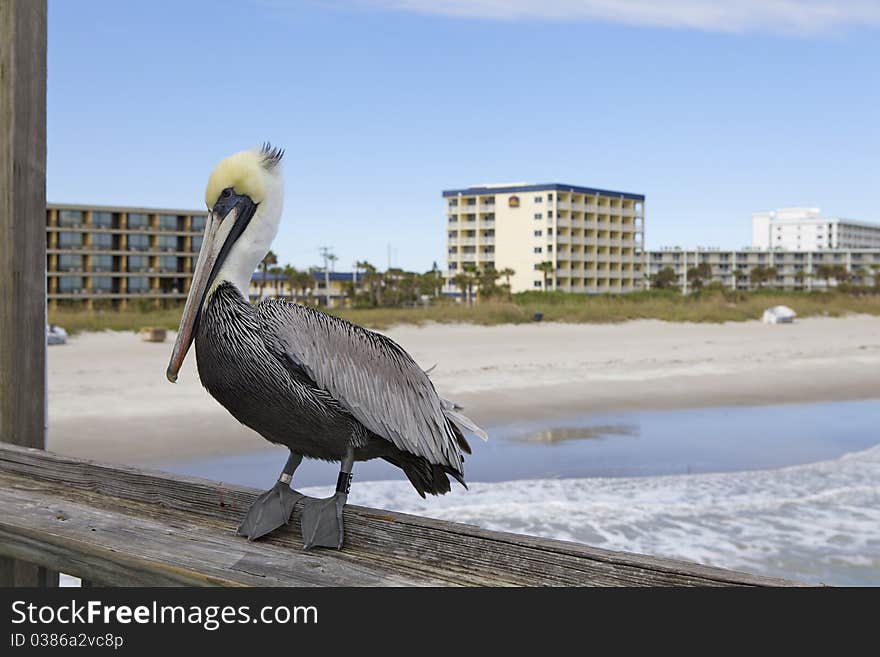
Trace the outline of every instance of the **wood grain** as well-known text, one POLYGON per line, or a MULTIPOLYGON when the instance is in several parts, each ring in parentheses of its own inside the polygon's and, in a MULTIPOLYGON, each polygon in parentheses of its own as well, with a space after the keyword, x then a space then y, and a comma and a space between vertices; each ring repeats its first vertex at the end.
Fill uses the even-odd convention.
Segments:
MULTIPOLYGON (((43 448, 45 439, 46 247, 46 212, 45 189, 46 153, 46 0, 0 0, 0 435, 12 443, 43 448)), ((57 584, 57 575, 26 563, 0 558, 0 585, 49 586, 57 584)))
POLYGON ((471 526, 357 506, 345 508, 346 540, 343 551, 321 550, 302 552, 297 511, 291 525, 254 544, 234 535, 234 528, 259 491, 206 480, 103 464, 0 443, 0 554, 23 558, 91 580, 96 584, 304 585, 595 586, 788 586, 791 582, 669 559, 604 550, 574 543, 486 530, 471 526))

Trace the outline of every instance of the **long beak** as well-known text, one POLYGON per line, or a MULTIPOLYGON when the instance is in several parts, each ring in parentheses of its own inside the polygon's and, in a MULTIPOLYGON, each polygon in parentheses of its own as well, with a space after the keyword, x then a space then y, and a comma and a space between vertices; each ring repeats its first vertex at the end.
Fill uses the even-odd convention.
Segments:
POLYGON ((220 222, 212 212, 208 218, 203 239, 189 292, 181 319, 179 328, 171 357, 166 373, 168 380, 174 384, 177 380, 179 371, 195 337, 195 330, 212 276, 215 272, 222 245, 218 243, 217 234, 220 222))

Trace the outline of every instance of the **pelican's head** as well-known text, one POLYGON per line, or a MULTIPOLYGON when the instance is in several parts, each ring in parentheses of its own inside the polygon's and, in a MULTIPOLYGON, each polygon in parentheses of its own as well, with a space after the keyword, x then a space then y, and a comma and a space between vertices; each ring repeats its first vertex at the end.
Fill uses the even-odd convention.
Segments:
POLYGON ((266 143, 261 148, 237 153, 222 160, 211 174, 207 185, 205 198, 209 213, 202 243, 173 351, 166 374, 169 381, 176 382, 179 370, 195 336, 195 328, 206 302, 220 283, 225 281, 234 284, 247 299, 251 275, 268 251, 277 231, 282 210, 283 188, 280 163, 284 152, 266 143))

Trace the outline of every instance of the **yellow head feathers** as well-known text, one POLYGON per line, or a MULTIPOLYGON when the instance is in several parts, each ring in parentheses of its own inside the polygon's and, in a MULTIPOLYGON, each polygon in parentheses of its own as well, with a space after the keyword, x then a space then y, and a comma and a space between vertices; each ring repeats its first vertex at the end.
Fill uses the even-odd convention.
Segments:
POLYGON ((277 149, 266 143, 260 149, 246 150, 230 156, 221 161, 210 175, 205 194, 205 200, 208 208, 212 208, 217 201, 222 191, 228 187, 232 187, 236 193, 249 196, 256 204, 263 201, 265 197, 265 176, 279 164, 283 155, 283 150, 277 149))

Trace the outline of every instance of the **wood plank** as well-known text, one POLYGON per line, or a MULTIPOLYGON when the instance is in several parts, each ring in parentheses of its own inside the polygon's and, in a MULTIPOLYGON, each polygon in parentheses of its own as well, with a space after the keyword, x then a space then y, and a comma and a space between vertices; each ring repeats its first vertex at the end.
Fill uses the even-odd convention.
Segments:
POLYGON ((19 490, 7 481, 0 491, 0 542, 5 553, 16 558, 44 564, 103 585, 124 586, 156 585, 161 586, 314 586, 336 583, 358 586, 438 585, 429 578, 401 577, 369 566, 341 563, 325 564, 318 553, 290 550, 271 544, 237 540, 228 528, 220 529, 210 523, 194 522, 183 517, 166 517, 161 521, 130 512, 110 511, 60 498, 56 495, 35 492, 32 487, 19 490))
MULTIPOLYGON (((46 107, 46 60, 47 0, 0 0, 0 435, 17 444, 43 448, 45 444, 45 359, 46 239, 45 235, 46 107)), ((0 585, 57 586, 57 574, 28 564, 2 559, 0 563, 0 585)))
MULTIPOLYGON (((59 504, 91 522, 107 513, 115 519, 104 525, 111 536, 119 535, 118 518, 133 518, 140 532, 155 533, 162 526, 187 538, 177 549, 190 549, 202 536, 217 537, 231 554, 254 548, 280 550, 287 561, 285 575, 261 573, 263 583, 355 585, 377 583, 385 576, 400 584, 487 585, 495 586, 584 585, 622 586, 699 585, 786 586, 791 582, 663 558, 609 551, 569 542, 485 530, 476 527, 352 505, 345 508, 346 542, 344 551, 322 550, 302 553, 297 512, 293 523, 264 540, 250 544, 232 531, 259 491, 205 480, 108 465, 0 443, 0 518, 9 504, 18 510, 14 527, 6 527, 0 541, 0 553, 9 554, 10 534, 36 532, 48 542, 62 544, 66 538, 81 540, 83 531, 66 529, 75 525, 54 523, 37 513, 31 525, 22 510, 23 499, 39 500, 45 509, 59 504), (305 565, 295 560, 304 554, 314 560, 305 565), (320 565, 321 576, 312 577, 320 565)), ((95 566, 86 564, 76 573, 100 584, 109 583, 105 573, 90 571, 95 566)), ((140 556, 155 556, 147 535, 140 556)), ((259 553, 254 558, 269 558, 277 553, 259 553)), ((57 565, 57 559, 40 562, 57 565)))

